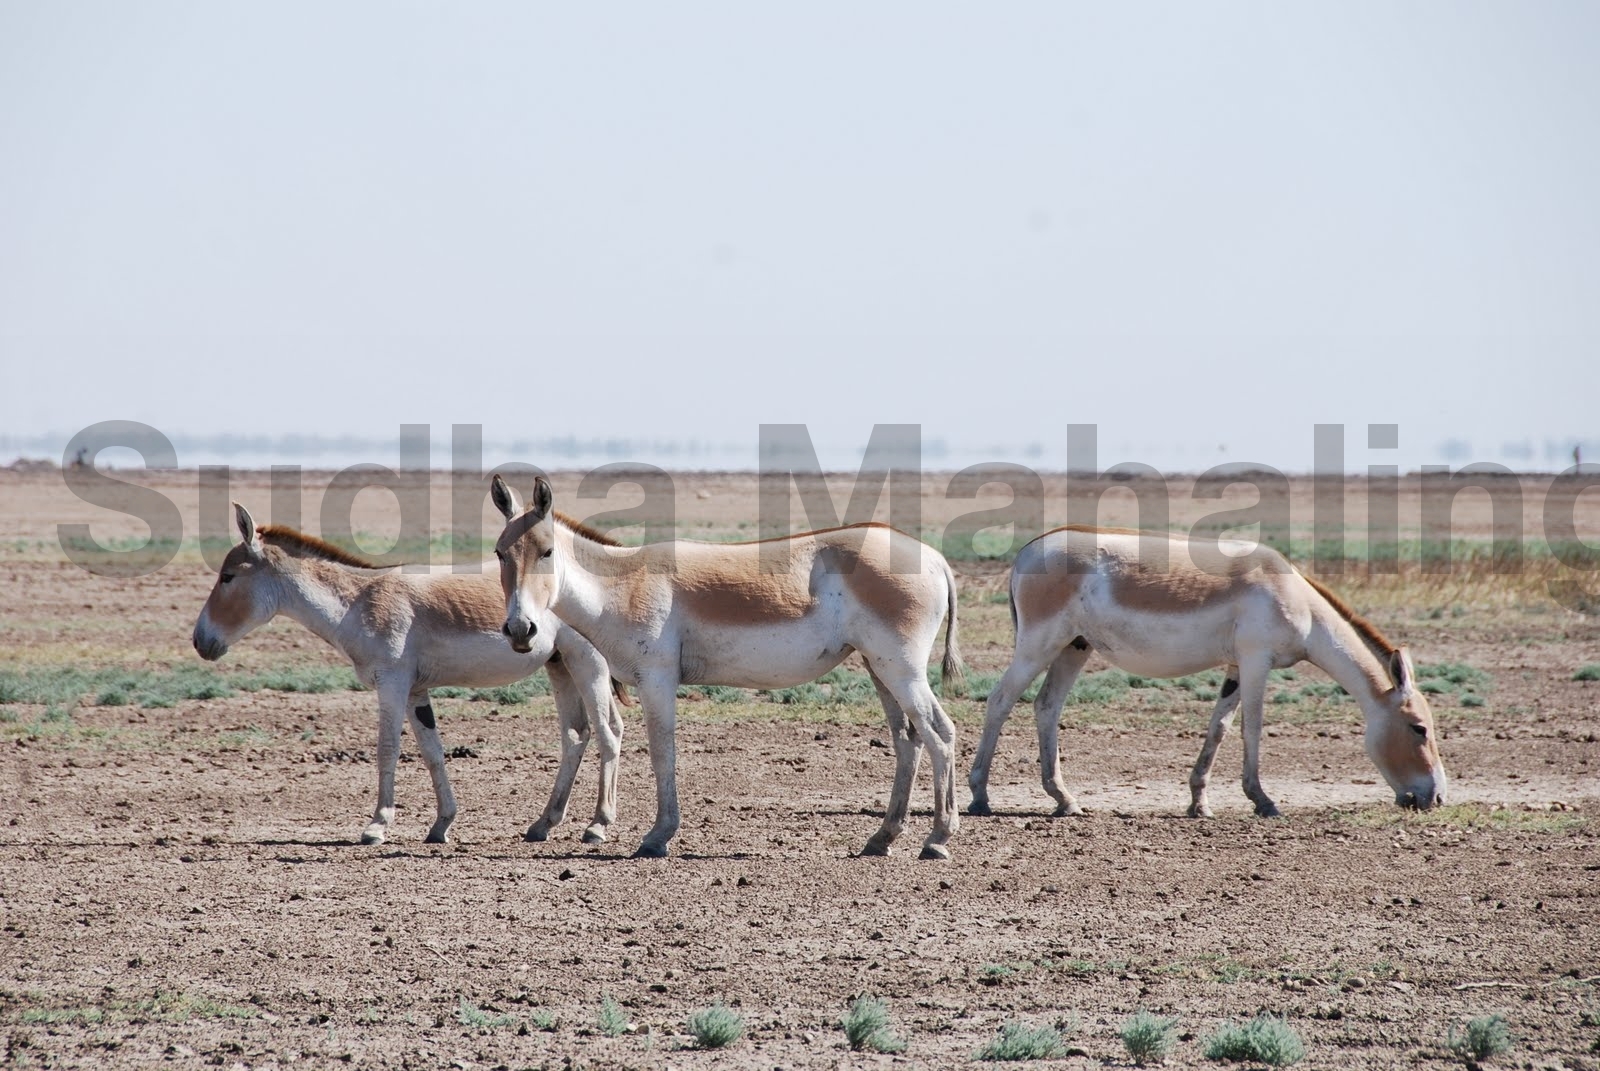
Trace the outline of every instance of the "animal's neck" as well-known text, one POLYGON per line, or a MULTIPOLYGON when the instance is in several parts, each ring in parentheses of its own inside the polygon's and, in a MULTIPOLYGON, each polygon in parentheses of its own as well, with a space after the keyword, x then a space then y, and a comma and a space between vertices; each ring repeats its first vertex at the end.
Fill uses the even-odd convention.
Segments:
POLYGON ((597 543, 567 529, 558 527, 558 554, 564 557, 555 593, 550 605, 551 611, 575 629, 605 654, 610 646, 603 626, 614 616, 607 613, 615 585, 629 570, 628 556, 636 552, 636 548, 623 548, 597 543))
POLYGON ((1309 649, 1309 660, 1325 671, 1360 704, 1369 718, 1382 709, 1381 699, 1392 687, 1386 666, 1354 627, 1330 605, 1324 602, 1314 610, 1316 623, 1309 649))
POLYGON ((280 573, 278 580, 279 592, 278 612, 293 619, 330 644, 344 652, 340 637, 340 627, 362 588, 360 580, 348 570, 336 564, 312 559, 299 559, 280 573))

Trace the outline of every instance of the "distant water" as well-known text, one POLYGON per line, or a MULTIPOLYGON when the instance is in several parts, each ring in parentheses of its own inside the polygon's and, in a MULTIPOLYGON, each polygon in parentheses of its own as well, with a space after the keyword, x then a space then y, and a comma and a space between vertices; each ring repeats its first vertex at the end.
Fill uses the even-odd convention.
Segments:
MULTIPOLYGON (((762 461, 756 440, 734 443, 702 440, 588 439, 565 437, 542 440, 485 440, 482 445, 482 471, 509 462, 529 463, 550 471, 587 470, 610 464, 645 465, 671 471, 758 471, 762 461)), ((399 440, 352 437, 223 435, 201 436, 171 436, 179 468, 224 464, 237 469, 264 469, 274 465, 297 465, 307 469, 337 470, 359 463, 398 468, 420 468, 416 451, 402 458, 399 440)), ((1420 449, 1371 454, 1352 442, 1347 449, 1344 471, 1363 472, 1367 463, 1398 464, 1404 472, 1428 464, 1446 464, 1455 469, 1472 462, 1495 462, 1517 471, 1562 471, 1573 463, 1573 446, 1580 446, 1585 460, 1600 461, 1600 440, 1580 441, 1571 438, 1508 444, 1474 453, 1474 445, 1455 440, 1420 449)), ((924 471, 954 471, 981 464, 1010 463, 1049 473, 1070 469, 1064 429, 1059 441, 955 445, 939 438, 921 441, 920 448, 877 455, 895 466, 919 464, 924 471)), ((1165 444, 1140 444, 1103 440, 1097 444, 1100 469, 1131 461, 1168 473, 1197 473, 1219 465, 1277 468, 1288 473, 1312 469, 1308 443, 1291 458, 1236 457, 1221 449, 1165 444)), ((0 466, 22 459, 45 459, 61 464, 69 434, 24 437, 0 435, 0 466)), ((861 468, 865 445, 813 444, 817 461, 824 471, 856 471, 861 468)), ((449 434, 436 429, 425 465, 440 471, 455 467, 449 434)), ((127 448, 108 448, 98 457, 101 467, 142 468, 141 455, 127 448)), ((772 456, 770 466, 801 467, 810 459, 805 453, 772 456)), ((467 466, 477 460, 469 451, 467 466)))

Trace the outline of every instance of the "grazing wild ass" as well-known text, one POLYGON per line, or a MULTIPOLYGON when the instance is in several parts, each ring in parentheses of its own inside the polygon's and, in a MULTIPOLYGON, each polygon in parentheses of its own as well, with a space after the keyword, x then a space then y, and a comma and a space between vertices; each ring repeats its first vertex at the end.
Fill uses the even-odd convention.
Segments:
POLYGON ((587 842, 601 842, 615 817, 617 764, 623 725, 613 703, 613 684, 605 661, 580 634, 552 619, 537 643, 519 652, 509 650, 502 635, 504 600, 486 562, 480 574, 454 573, 445 565, 420 574, 376 566, 319 539, 279 526, 257 527, 247 509, 234 504, 242 542, 230 550, 193 631, 193 645, 202 658, 213 662, 253 630, 280 613, 297 621, 349 658, 359 679, 378 694, 378 804, 361 842, 383 843, 395 816, 395 773, 403 728, 408 716, 435 791, 437 814, 426 841, 444 842, 457 811, 428 689, 441 686, 498 686, 518 681, 546 665, 559 715, 563 747, 561 762, 544 814, 525 832, 527 840, 543 840, 564 818, 570 791, 591 732, 598 738, 601 765, 599 798, 594 818, 582 837, 587 842))
POLYGON ((1071 526, 1041 535, 1018 553, 1010 578, 1010 603, 1015 631, 1014 661, 989 696, 983 733, 969 777, 972 814, 990 814, 987 781, 999 733, 1014 704, 1040 672, 1049 671, 1034 703, 1043 788, 1057 801, 1056 815, 1082 813, 1061 779, 1057 746, 1062 704, 1093 649, 1126 672, 1167 679, 1224 665, 1226 674, 1191 781, 1190 816, 1210 817, 1206 788, 1217 749, 1237 710, 1243 708, 1243 789, 1261 817, 1280 813, 1259 782, 1259 750, 1268 672, 1305 660, 1324 669, 1365 711, 1365 748, 1403 806, 1425 809, 1443 802, 1447 785, 1429 704, 1417 687, 1411 658, 1324 586, 1298 572, 1280 553, 1259 544, 1227 540, 1193 546, 1184 536, 1071 526))
POLYGON ((547 610, 581 632, 605 656, 615 676, 636 686, 645 715, 658 798, 658 815, 637 854, 662 857, 680 824, 675 774, 675 693, 682 682, 757 688, 793 686, 814 679, 841 663, 853 650, 861 652, 884 708, 897 759, 894 781, 882 827, 868 840, 862 854, 885 855, 905 824, 913 780, 925 745, 931 754, 934 785, 934 826, 922 849, 923 858, 948 858, 947 842, 956 829, 954 727, 928 685, 927 666, 942 620, 949 614, 943 664, 946 681, 960 682, 955 585, 948 564, 937 551, 883 524, 852 525, 755 543, 660 542, 629 549, 602 544, 592 534, 553 515, 551 485, 540 477, 527 510, 517 493, 496 476, 491 497, 508 521, 496 547, 506 599, 505 630, 513 646, 522 650, 535 641, 547 610))

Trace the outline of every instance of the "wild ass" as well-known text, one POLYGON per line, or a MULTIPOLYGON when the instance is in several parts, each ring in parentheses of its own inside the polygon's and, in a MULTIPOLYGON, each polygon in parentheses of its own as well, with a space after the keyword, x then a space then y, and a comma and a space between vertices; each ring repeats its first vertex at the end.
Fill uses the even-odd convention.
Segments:
POLYGON ((537 479, 530 508, 497 476, 490 494, 508 522, 496 546, 506 598, 505 628, 513 646, 524 650, 537 638, 547 609, 584 635, 608 659, 613 675, 636 686, 645 715, 659 806, 656 821, 637 851, 640 856, 664 856, 680 821, 675 775, 676 690, 684 682, 757 688, 792 686, 814 679, 841 663, 853 650, 862 654, 883 706, 896 754, 895 778, 883 822, 862 850, 865 855, 887 855, 907 816, 910 792, 925 744, 933 759, 934 823, 921 857, 948 858, 947 843, 959 820, 954 801, 954 727, 929 686, 926 668, 943 618, 948 614, 943 666, 946 681, 960 681, 955 580, 939 552, 881 523, 854 525, 754 543, 659 542, 625 550, 603 544, 582 528, 556 522, 550 483, 537 479))
POLYGON ((1243 789, 1261 817, 1280 813, 1259 782, 1259 750, 1268 672, 1305 660, 1325 670, 1364 709, 1366 750, 1403 806, 1426 809, 1444 801, 1447 784, 1429 704, 1416 686, 1412 659, 1319 582, 1303 575, 1278 552, 1258 544, 1228 540, 1198 545, 1179 535, 1071 526, 1041 535, 1018 553, 1010 577, 1010 603, 1015 631, 1014 659, 988 699, 984 730, 969 777, 972 814, 990 814, 987 783, 999 733, 1014 704, 1039 673, 1049 671, 1034 703, 1043 788, 1057 801, 1056 815, 1082 813, 1061 779, 1057 749, 1060 711, 1091 650, 1128 672, 1165 679, 1224 665, 1225 675, 1202 750, 1190 778, 1192 817, 1210 817, 1206 789, 1218 746, 1239 708, 1243 707, 1243 789))
POLYGON ((321 540, 281 526, 257 526, 247 509, 234 503, 242 542, 229 551, 193 632, 193 645, 202 658, 213 662, 252 631, 280 613, 297 621, 349 658, 359 679, 378 694, 378 803, 361 843, 383 843, 395 815, 395 772, 403 727, 409 717, 436 796, 436 818, 425 840, 443 843, 458 811, 428 690, 446 685, 487 687, 513 683, 546 666, 558 711, 564 752, 544 814, 526 830, 526 840, 541 841, 563 820, 573 782, 591 733, 598 738, 601 765, 598 806, 582 840, 601 842, 615 817, 617 764, 623 723, 613 703, 612 681, 605 661, 579 633, 550 618, 537 644, 512 652, 501 634, 505 603, 487 562, 479 573, 455 573, 445 565, 420 574, 374 565, 321 540))

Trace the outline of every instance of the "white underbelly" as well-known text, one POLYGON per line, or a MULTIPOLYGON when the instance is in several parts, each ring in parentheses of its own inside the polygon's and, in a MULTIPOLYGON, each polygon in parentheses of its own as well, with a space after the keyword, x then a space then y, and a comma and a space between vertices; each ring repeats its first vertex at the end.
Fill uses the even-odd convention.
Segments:
POLYGON ((841 662, 852 650, 839 631, 819 616, 798 621, 754 626, 700 626, 682 640, 679 657, 682 682, 754 688, 786 688, 816 679, 841 662))
POLYGON ((1225 608, 1180 614, 1152 613, 1116 608, 1096 607, 1082 616, 1081 634, 1107 661, 1128 672, 1151 677, 1178 677, 1234 662, 1234 614, 1225 608))
POLYGON ((430 686, 487 687, 511 683, 526 677, 544 664, 550 654, 550 643, 536 643, 532 651, 522 655, 513 650, 504 636, 484 633, 475 633, 446 643, 437 643, 430 652, 423 667, 430 686))

